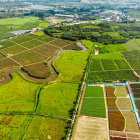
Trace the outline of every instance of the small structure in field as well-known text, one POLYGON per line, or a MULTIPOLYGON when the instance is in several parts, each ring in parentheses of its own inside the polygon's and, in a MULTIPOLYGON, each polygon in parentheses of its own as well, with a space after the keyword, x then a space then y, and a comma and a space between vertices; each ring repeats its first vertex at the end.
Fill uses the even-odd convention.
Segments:
POLYGON ((10 54, 7 54, 7 56, 10 56, 10 54))
POLYGON ((39 28, 32 28, 32 32, 38 31, 42 29, 39 28))
POLYGON ((96 49, 94 52, 95 55, 98 55, 99 53, 98 49, 97 51, 96 49))

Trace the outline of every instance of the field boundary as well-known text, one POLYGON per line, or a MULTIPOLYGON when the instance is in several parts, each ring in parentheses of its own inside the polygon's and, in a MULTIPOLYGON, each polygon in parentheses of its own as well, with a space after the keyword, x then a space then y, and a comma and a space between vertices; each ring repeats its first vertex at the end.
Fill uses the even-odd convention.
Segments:
MULTIPOLYGON (((36 82, 49 82, 55 80, 57 78, 58 74, 55 68, 55 66, 53 66, 53 61, 59 57, 63 52, 70 52, 68 51, 73 52, 82 52, 87 51, 87 49, 85 45, 84 45, 80 42, 78 42, 77 45, 83 49, 81 51, 69 50, 61 50, 56 54, 58 55, 53 56, 47 63, 49 67, 51 70, 52 74, 56 75, 53 77, 50 76, 46 79, 40 79, 33 77, 32 78, 29 74, 28 76, 28 73, 24 72, 20 69, 13 69, 9 71, 8 70, 5 74, 6 79, 2 81, 0 81, 0 84, 2 84, 6 82, 7 82, 12 79, 10 75, 11 72, 15 72, 17 71, 23 74, 26 78, 36 82)), ((26 51, 28 51, 27 49, 26 51)))

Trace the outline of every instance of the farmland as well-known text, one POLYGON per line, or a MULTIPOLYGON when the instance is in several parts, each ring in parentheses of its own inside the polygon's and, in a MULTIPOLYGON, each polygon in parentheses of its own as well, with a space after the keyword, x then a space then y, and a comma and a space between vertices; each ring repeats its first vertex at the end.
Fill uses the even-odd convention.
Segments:
POLYGON ((137 80, 135 76, 134 77, 133 72, 128 64, 123 57, 121 53, 112 53, 108 54, 101 54, 97 56, 95 55, 92 56, 92 59, 90 63, 89 68, 87 80, 87 82, 105 82, 114 81, 121 80, 119 81, 133 80, 137 80))
POLYGON ((0 112, 4 112, 21 111, 25 111, 23 112, 29 111, 33 111, 35 106, 34 105, 34 97, 36 93, 36 92, 40 85, 32 83, 29 82, 24 79, 23 80, 19 74, 20 73, 12 73, 13 80, 10 81, 10 82, 3 84, 5 85, 0 85, 0 91, 1 101, 0 108, 0 112), (18 87, 17 84, 14 83, 18 83, 18 87))
POLYGON ((44 62, 39 63, 41 62, 29 65, 22 67, 24 71, 25 71, 30 75, 34 77, 41 78, 47 78, 50 74, 49 68, 47 67, 48 66, 43 63, 44 62))
POLYGON ((139 101, 140 97, 140 84, 138 83, 136 83, 132 84, 134 83, 130 84, 133 94, 136 106, 138 110, 139 116, 140 114, 140 99, 139 101))
POLYGON ((140 73, 140 67, 139 63, 140 59, 140 50, 132 50, 134 51, 124 52, 123 54, 124 56, 128 62, 137 73, 140 74, 139 71, 140 73))
POLYGON ((74 104, 73 102, 75 101, 78 93, 78 88, 79 84, 60 83, 59 83, 53 84, 51 84, 45 87, 42 90, 40 94, 40 102, 38 106, 37 112, 43 114, 45 114, 53 116, 57 116, 67 118, 71 118, 72 113, 74 104), (57 95, 56 93, 55 91, 57 91, 57 95), (70 112, 71 109, 71 114, 70 112))
MULTIPOLYGON (((31 30, 31 29, 36 27, 38 26, 42 28, 42 27, 44 28, 43 24, 45 23, 45 22, 40 19, 41 18, 30 16, 23 16, 25 17, 21 16, 23 17, 17 17, 2 19, 0 19, 0 32, 1 32, 0 36, 0 40, 5 39, 3 38, 7 38, 15 35, 11 33, 10 32, 10 31, 23 30, 31 30)), ((20 42, 20 41, 21 40, 17 41, 20 42)), ((44 24, 46 25, 48 24, 44 24)))
POLYGON ((64 138, 65 138, 65 127, 67 127, 67 122, 63 120, 51 118, 36 116, 34 117, 33 117, 32 121, 26 133, 23 138, 23 139, 27 140, 25 139, 47 139, 45 138, 50 139, 59 139, 57 140, 64 138))
POLYGON ((140 44, 139 46, 135 39, 131 39, 133 40, 130 40, 122 45, 126 48, 126 49, 130 51, 133 50, 140 50, 140 44))
POLYGON ((128 50, 125 46, 124 48, 124 44, 114 44, 104 45, 101 43, 97 43, 96 41, 95 45, 97 45, 97 48, 96 48, 101 54, 108 53, 120 52, 124 52, 128 50))
POLYGON ((128 98, 128 94, 125 86, 121 86, 115 87, 107 86, 106 89, 106 93, 108 98, 107 99, 107 103, 109 114, 109 122, 110 130, 121 131, 137 133, 139 133, 139 130, 137 122, 135 115, 132 111, 133 109, 132 104, 130 98, 128 98))
POLYGON ((100 97, 104 97, 103 90, 103 88, 102 87, 94 86, 87 86, 87 87, 84 100, 83 103, 81 111, 81 115, 87 116, 98 117, 106 118, 106 114, 105 103, 104 98, 100 98, 100 97), (93 97, 95 98, 92 98, 93 97))
POLYGON ((124 130, 125 120, 123 116, 120 111, 117 111, 118 109, 115 103, 117 98, 115 98, 116 96, 114 94, 115 88, 111 87, 106 87, 107 101, 108 109, 111 110, 115 110, 113 111, 109 111, 109 124, 110 130, 115 130, 122 131, 124 130), (113 98, 107 98, 109 97, 115 97, 113 98))
POLYGON ((65 50, 82 50, 82 48, 76 45, 78 44, 75 43, 73 43, 63 48, 65 50))
POLYGON ((16 45, 11 47, 10 46, 10 50, 9 48, 4 48, 6 49, 1 50, 2 53, 8 55, 6 54, 11 54, 11 55, 19 53, 28 49, 22 47, 18 45, 16 45))
POLYGON ((6 69, 9 68, 7 69, 14 67, 16 67, 21 66, 19 64, 12 60, 8 58, 6 58, 0 61, 0 70, 5 69, 6 69))
POLYGON ((73 140, 89 139, 97 140, 101 140, 102 139, 107 140, 108 138, 107 120, 104 118, 97 118, 85 116, 80 116, 78 120, 78 122, 76 130, 74 137, 74 139, 73 140))
POLYGON ((62 74, 60 75, 59 75, 57 79, 61 80, 62 81, 68 82, 70 81, 74 82, 78 83, 76 82, 81 82, 82 79, 85 71, 85 69, 87 65, 87 63, 88 57, 92 49, 93 43, 94 42, 83 40, 82 43, 86 46, 88 46, 89 50, 88 50, 84 52, 70 52, 72 51, 66 52, 61 55, 55 60, 53 64, 56 70, 60 72, 62 74))
POLYGON ((25 34, 27 35, 17 37, 12 39, 0 42, 0 45, 3 47, 0 47, 0 59, 3 61, 0 61, 1 65, 0 66, 0 70, 5 69, 5 70, 8 69, 18 66, 22 66, 25 71, 26 71, 31 75, 35 77, 40 77, 44 78, 49 76, 50 74, 50 73, 47 67, 43 66, 43 63, 44 61, 49 59, 50 58, 59 50, 58 46, 53 45, 53 41, 55 45, 58 41, 59 43, 57 44, 61 45, 61 48, 68 45, 72 43, 73 42, 68 41, 64 41, 65 43, 63 44, 63 40, 59 40, 55 41, 55 39, 45 35, 44 33, 40 31, 41 32, 36 32, 33 34, 25 34), (4 57, 6 56, 10 56, 8 58, 4 57), (48 43, 52 42, 52 45, 48 43), (38 69, 41 72, 37 72, 38 69), (42 64, 39 65, 38 63, 42 63, 42 64), (41 66, 40 68, 37 66, 41 66), (67 45, 64 44, 68 43, 67 44, 67 45), (42 70, 40 69, 43 68, 42 70))
MULTIPOLYGON (((78 45, 77 41, 71 41, 53 38, 46 35, 40 31, 38 32, 28 34, 0 42, 0 72, 2 76, 5 76, 3 72, 8 73, 7 71, 13 69, 20 72, 11 73, 11 79, 5 83, 0 85, 0 95, 1 99, 0 110, 0 139, 58 139, 66 139, 77 105, 77 102, 80 96, 83 78, 88 67, 88 69, 87 82, 105 82, 133 80, 138 80, 133 76, 133 71, 125 59, 122 54, 126 53, 129 49, 123 44, 109 44, 107 45, 86 40, 80 41, 88 48, 83 48, 78 45), (91 54, 95 49, 99 50, 99 55, 91 54), (35 81, 34 79, 40 80, 40 82, 35 81), (27 79, 28 77, 32 77, 32 79, 27 79), (98 45, 97 48, 93 46, 98 45), (20 115, 19 119, 16 118, 20 115), (89 60, 91 60, 87 66, 89 60), (6 129, 7 133, 4 132, 6 129)), ((78 133, 83 133, 85 138, 102 139, 100 138, 108 139, 108 134, 109 130, 131 132, 139 133, 136 117, 132 111, 133 109, 130 99, 128 97, 126 88, 122 87, 105 87, 105 85, 89 86, 89 83, 84 83, 87 85, 81 108, 80 116, 78 119, 78 126, 76 132, 77 139, 83 137, 78 133), (109 120, 109 128, 108 128, 108 118, 109 120), (80 127, 86 125, 82 128, 80 127)), ((113 33, 112 36, 121 36, 117 33, 113 33)), ((107 33, 111 35, 111 31, 107 33)))
MULTIPOLYGON (((60 139, 65 138, 67 133, 70 121, 68 120, 72 118, 75 108, 75 107, 79 93, 81 81, 82 80, 89 55, 92 48, 92 42, 88 41, 83 41, 83 43, 88 44, 89 50, 84 52, 65 52, 56 59, 53 63, 53 65, 59 66, 59 70, 56 66, 56 69, 61 73, 58 77, 55 82, 47 83, 40 83, 32 81, 27 79, 20 73, 16 72, 12 73, 12 80, 6 83, 1 85, 1 94, 4 94, 5 96, 1 95, 3 100, 1 104, 1 112, 6 112, 9 117, 3 115, 1 119, 2 122, 7 121, 6 124, 10 126, 12 122, 13 123, 17 123, 22 125, 22 127, 15 128, 14 130, 4 125, 0 127, 2 133, 7 128, 7 133, 2 134, 1 137, 7 139, 17 138, 18 139, 28 139, 33 138, 37 139, 41 138, 54 139, 60 139), (22 114, 21 122, 17 122, 16 117, 22 114), (67 67, 70 66, 74 68, 72 69, 77 69, 77 71, 72 71, 67 67), (68 69, 70 73, 65 75, 64 74, 67 70, 68 69), (65 63, 66 68, 62 70, 65 63), (65 55, 65 59, 61 58, 65 55), (57 63, 58 59, 60 64, 57 63), (38 131, 41 129, 43 131, 38 131), (67 61, 63 61, 66 59, 67 61), (81 71, 79 74, 79 70, 81 71)), ((5 56, 0 63, 3 62, 0 66, 2 66, 1 70, 4 69, 12 69, 13 66, 24 69, 30 75, 39 78, 46 78, 49 76, 54 77, 49 73, 51 72, 47 65, 47 59, 49 59, 62 48, 74 42, 64 40, 64 46, 61 39, 59 46, 53 45, 58 43, 53 39, 46 41, 44 40, 50 37, 48 37, 40 33, 35 34, 29 34, 19 40, 15 38, 9 41, 16 43, 16 45, 1 49, 2 52, 6 54, 10 54, 7 59, 5 56), (29 48, 27 45, 29 41, 40 40, 41 37, 43 40, 41 40, 41 44, 34 45, 29 48), (8 60, 13 62, 12 66, 6 67, 8 63, 4 63, 3 61, 7 61, 8 60), (29 38, 31 39, 26 41, 25 38, 29 38), (53 40, 55 43, 53 44, 53 40)), ((82 49, 77 49, 74 44, 74 49, 75 47, 77 51, 82 49)))

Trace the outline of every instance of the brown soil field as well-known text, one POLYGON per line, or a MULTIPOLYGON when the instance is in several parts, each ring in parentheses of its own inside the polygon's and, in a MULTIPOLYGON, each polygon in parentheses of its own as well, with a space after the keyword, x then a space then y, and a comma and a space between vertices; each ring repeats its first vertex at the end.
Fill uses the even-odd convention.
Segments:
POLYGON ((127 138, 119 137, 112 137, 111 135, 110 140, 127 140, 127 138))
POLYGON ((125 120, 121 112, 119 111, 109 111, 109 126, 110 130, 123 131, 125 126, 125 120))
POLYGON ((107 119, 99 118, 90 117, 86 116, 80 116, 78 120, 78 121, 75 134, 73 140, 108 140, 108 134, 107 123, 107 119))
POLYGON ((134 84, 130 84, 131 88, 140 88, 140 83, 136 83, 134 84))
POLYGON ((117 106, 116 105, 116 100, 117 98, 114 94, 115 88, 110 86, 111 87, 105 87, 106 91, 107 101, 108 110, 118 110, 117 106), (109 97, 109 98, 108 99, 108 97, 109 97), (111 97, 112 97, 112 98, 111 99, 111 97))
POLYGON ((109 97, 116 97, 114 94, 115 88, 111 86, 107 87, 105 87, 106 91, 106 96, 109 97))
POLYGON ((116 105, 116 100, 117 98, 114 94, 115 88, 113 87, 106 87, 105 90, 106 88, 107 101, 107 105, 109 110, 113 110, 108 112, 109 116, 109 126, 110 130, 112 130, 123 131, 124 129, 125 124, 125 120, 122 114, 119 110, 117 106, 116 105), (113 98, 110 98, 111 97, 113 98), (118 111, 115 111, 116 110, 118 111))
POLYGON ((140 133, 131 133, 127 132, 115 131, 111 131, 110 129, 110 140, 140 140, 140 133))
POLYGON ((41 78, 47 78, 50 74, 50 72, 48 68, 44 63, 45 62, 40 62, 42 63, 37 63, 32 65, 24 66, 23 69, 30 75, 34 77, 41 78))
POLYGON ((5 69, 12 67, 14 67, 15 65, 15 67, 20 65, 18 64, 12 60, 8 58, 5 59, 1 60, 0 63, 0 70, 5 69))
POLYGON ((135 98, 140 98, 140 83, 136 83, 138 84, 130 84, 130 86, 134 95, 135 98))

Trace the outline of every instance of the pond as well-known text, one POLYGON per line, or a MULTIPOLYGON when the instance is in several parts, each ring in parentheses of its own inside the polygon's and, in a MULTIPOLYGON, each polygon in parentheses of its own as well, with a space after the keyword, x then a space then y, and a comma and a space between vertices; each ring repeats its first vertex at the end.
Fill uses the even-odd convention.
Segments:
POLYGON ((16 31, 10 31, 10 33, 17 35, 23 34, 29 31, 30 30, 18 30, 16 31))

